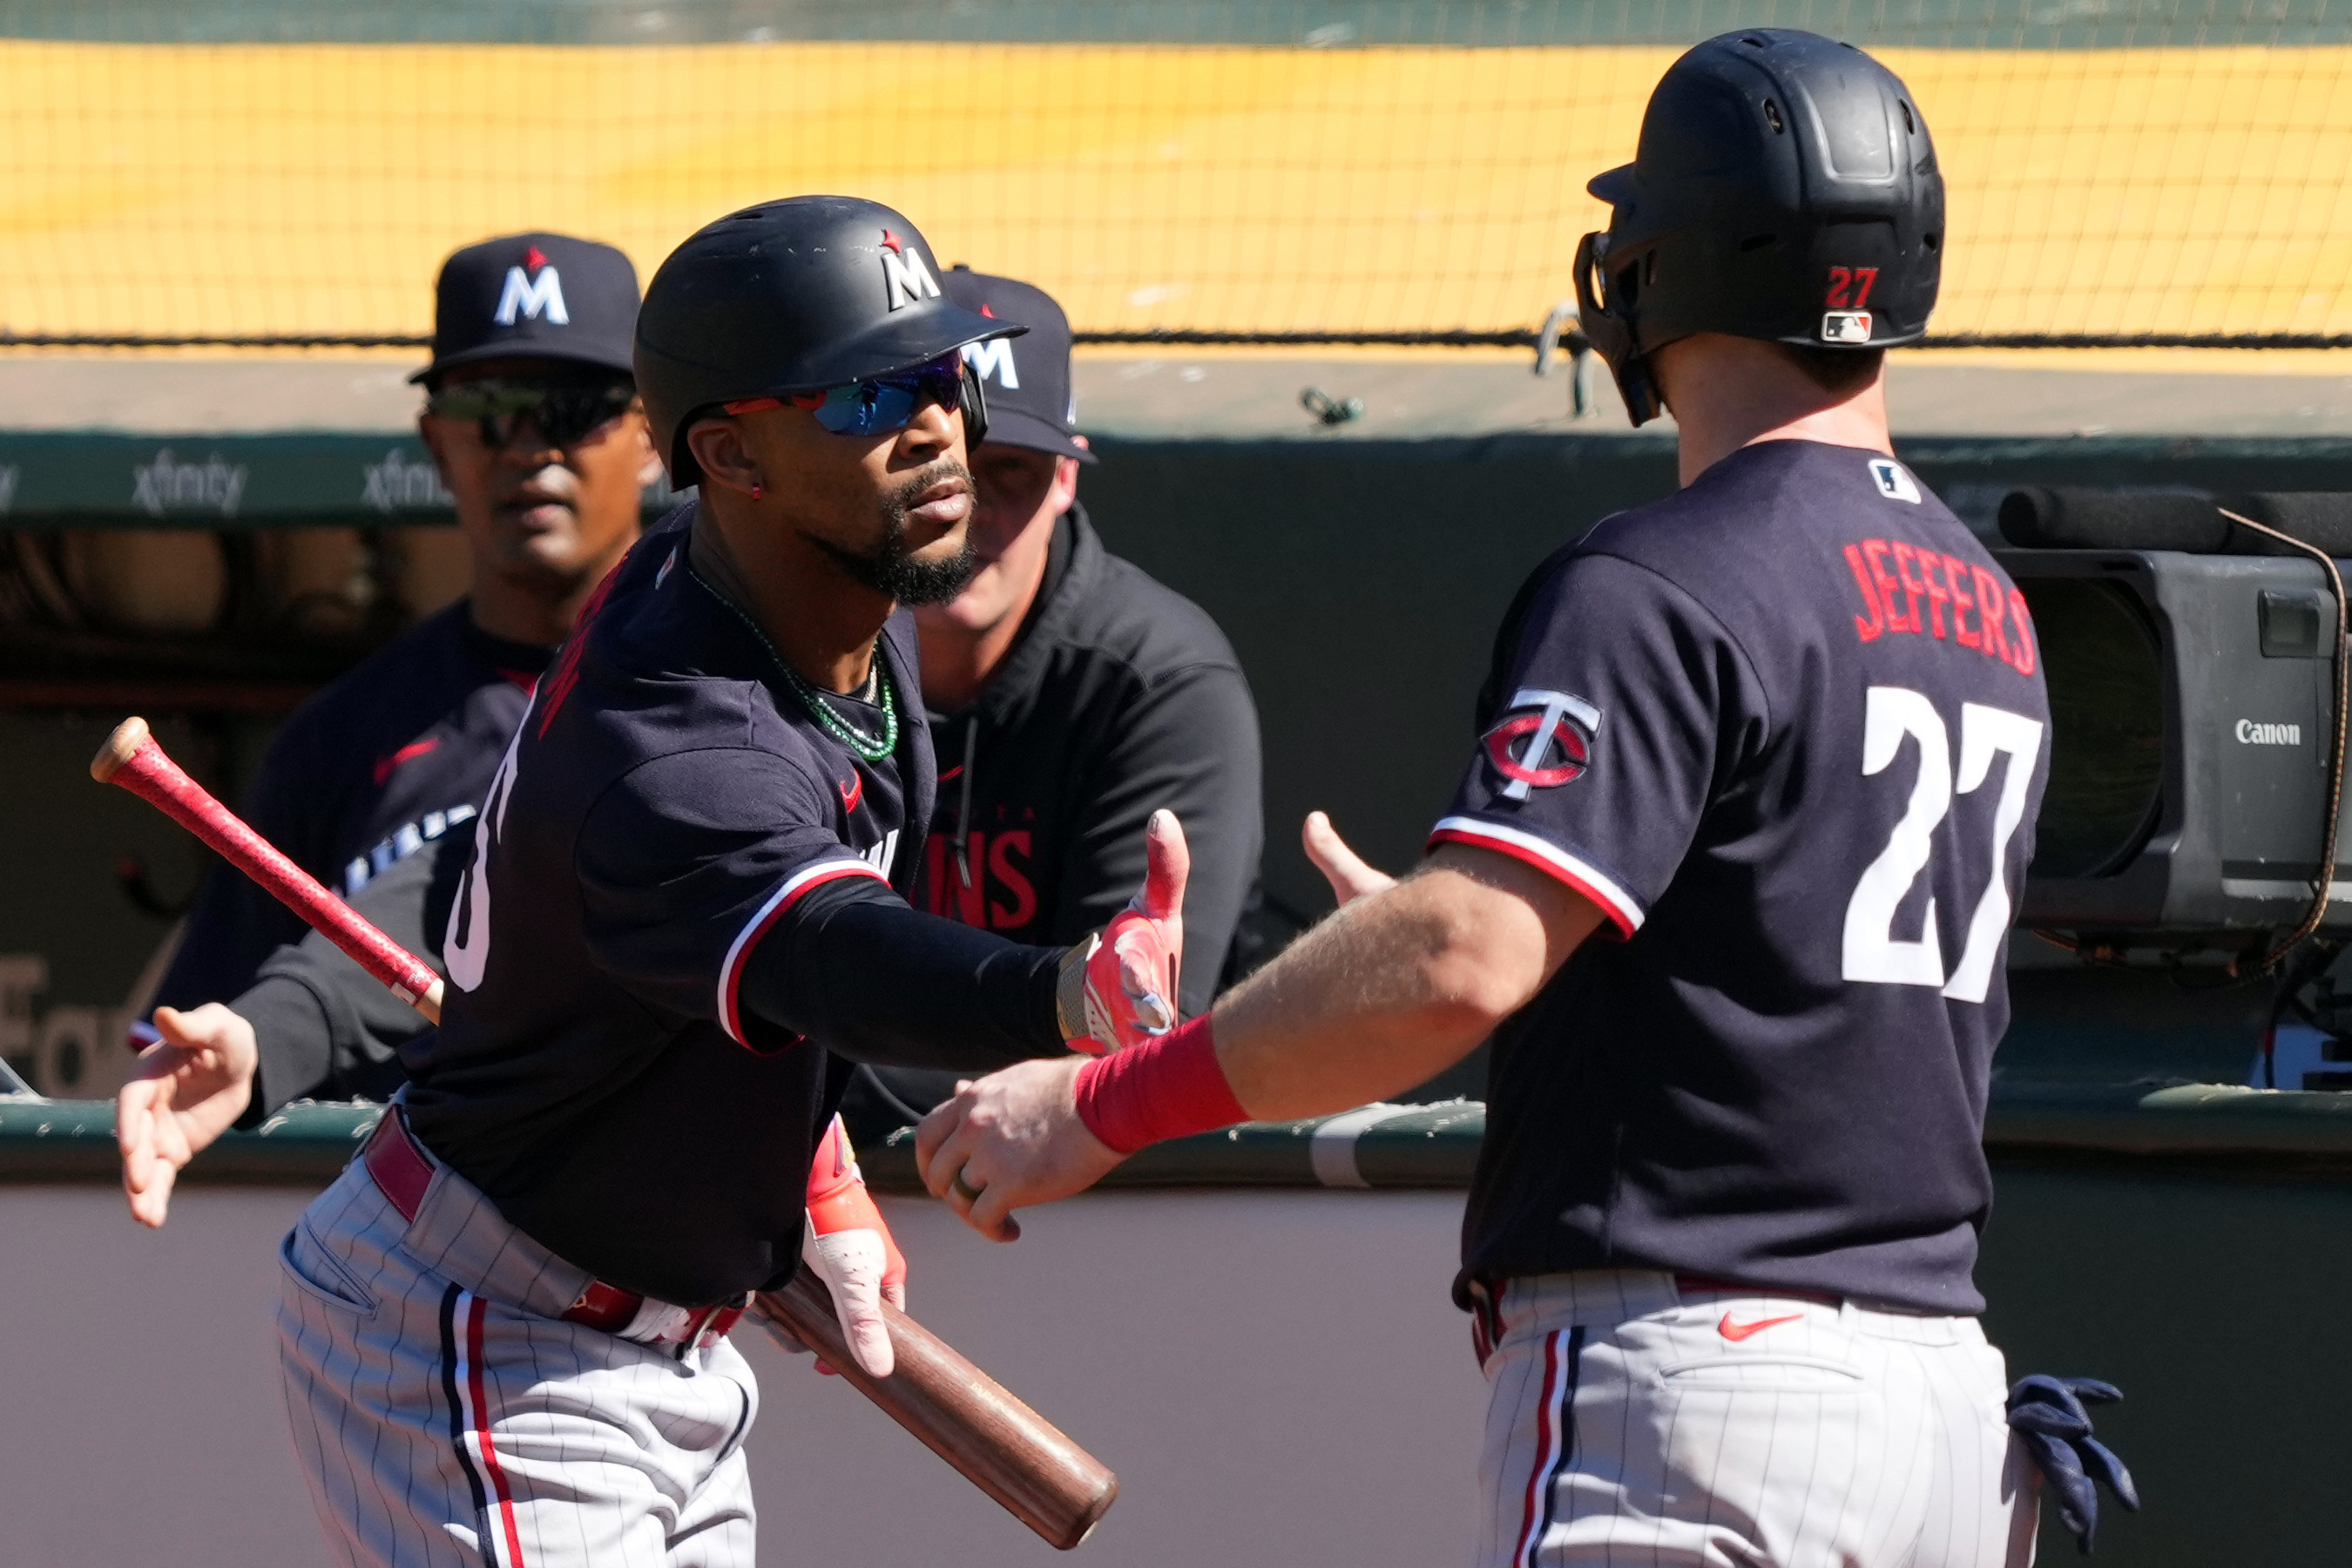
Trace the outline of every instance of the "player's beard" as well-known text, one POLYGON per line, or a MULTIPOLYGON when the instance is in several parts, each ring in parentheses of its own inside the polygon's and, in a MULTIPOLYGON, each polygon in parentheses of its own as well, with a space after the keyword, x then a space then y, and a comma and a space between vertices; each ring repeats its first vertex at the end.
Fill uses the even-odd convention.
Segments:
POLYGON ((950 458, 926 467, 885 498, 882 504, 883 534, 871 550, 861 554, 814 535, 812 541, 856 581, 908 606, 944 604, 962 593, 981 566, 969 536, 969 521, 962 543, 953 554, 937 560, 915 560, 908 542, 908 515, 925 492, 947 479, 959 478, 976 497, 976 487, 966 467, 950 458))

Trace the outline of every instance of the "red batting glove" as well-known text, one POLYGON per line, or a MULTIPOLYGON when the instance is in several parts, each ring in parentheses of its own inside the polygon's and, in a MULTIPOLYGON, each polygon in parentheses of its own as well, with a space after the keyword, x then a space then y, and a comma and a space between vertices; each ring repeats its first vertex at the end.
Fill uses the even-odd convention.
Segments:
POLYGON ((807 1190, 808 1227, 803 1257, 825 1282, 848 1342, 861 1367, 877 1377, 889 1375, 896 1359, 879 1308, 883 1300, 903 1308, 907 1264, 864 1183, 842 1122, 835 1117, 814 1152, 807 1190))
POLYGON ((1130 904, 1104 928, 1074 946, 1064 959, 1057 1000, 1064 1037, 1074 1050, 1097 1057, 1167 1033, 1176 1026, 1182 942, 1181 908, 1190 855, 1175 815, 1164 810, 1154 813, 1147 830, 1147 873, 1144 885, 1130 904))

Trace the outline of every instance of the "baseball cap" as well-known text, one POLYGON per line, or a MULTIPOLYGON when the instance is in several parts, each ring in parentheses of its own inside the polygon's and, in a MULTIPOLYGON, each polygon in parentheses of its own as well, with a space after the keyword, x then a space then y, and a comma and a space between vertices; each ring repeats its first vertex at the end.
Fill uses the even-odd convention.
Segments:
POLYGON ((518 355, 562 359, 631 374, 633 337, 639 300, 636 274, 627 256, 608 245, 541 231, 504 237, 460 248, 445 260, 437 278, 433 362, 409 380, 422 383, 455 366, 483 360, 518 355))
POLYGON ((975 272, 958 263, 943 278, 944 293, 956 304, 982 315, 1025 325, 1029 331, 1019 339, 999 338, 965 346, 963 355, 984 388, 988 409, 987 443, 1022 447, 1094 464, 1096 457, 1072 439, 1076 414, 1071 371, 1072 333, 1065 311, 1046 292, 1023 281, 975 272))

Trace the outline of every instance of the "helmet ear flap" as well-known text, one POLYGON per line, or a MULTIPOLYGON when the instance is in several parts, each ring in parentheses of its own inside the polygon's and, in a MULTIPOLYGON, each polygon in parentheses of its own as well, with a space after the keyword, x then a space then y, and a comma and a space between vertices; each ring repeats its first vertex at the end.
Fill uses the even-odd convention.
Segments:
POLYGON ((1599 232, 1584 235, 1575 256, 1573 273, 1579 305, 1579 330, 1611 369, 1632 422, 1636 427, 1658 416, 1664 409, 1643 356, 1639 350, 1637 330, 1631 313, 1620 313, 1616 290, 1608 289, 1601 275, 1609 246, 1609 236, 1599 232))
POLYGON ((972 362, 967 356, 961 363, 961 390, 959 404, 963 421, 966 449, 968 455, 985 440, 988 426, 988 409, 984 387, 972 362))

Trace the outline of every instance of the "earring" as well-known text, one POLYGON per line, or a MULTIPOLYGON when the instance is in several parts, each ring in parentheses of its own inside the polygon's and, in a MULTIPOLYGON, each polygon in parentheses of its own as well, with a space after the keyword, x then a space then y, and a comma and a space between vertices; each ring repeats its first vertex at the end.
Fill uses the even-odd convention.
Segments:
POLYGON ((763 494, 763 486, 756 480, 751 490, 754 500, 761 499, 763 494))

